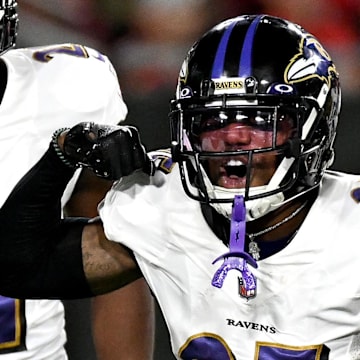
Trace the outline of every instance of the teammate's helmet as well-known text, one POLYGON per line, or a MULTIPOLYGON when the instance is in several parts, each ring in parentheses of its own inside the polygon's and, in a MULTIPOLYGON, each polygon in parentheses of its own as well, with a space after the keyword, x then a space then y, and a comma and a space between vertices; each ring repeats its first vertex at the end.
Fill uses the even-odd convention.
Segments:
POLYGON ((183 185, 187 194, 194 199, 211 204, 222 214, 229 216, 235 193, 244 196, 250 220, 275 209, 286 200, 294 197, 318 185, 326 169, 330 166, 333 159, 333 146, 341 100, 338 75, 330 56, 316 38, 297 25, 281 18, 265 15, 248 15, 226 20, 210 30, 190 49, 180 71, 175 99, 171 103, 170 115, 173 159, 179 162, 183 185), (224 141, 219 150, 210 150, 200 139, 203 132, 220 129, 237 122, 245 122, 272 135, 271 144, 249 148, 242 146, 228 146, 224 141), (276 157, 274 174, 261 186, 252 184, 253 169, 258 159, 271 154, 276 157), (242 178, 244 185, 237 188, 227 188, 214 183, 208 166, 211 161, 217 161, 228 178, 242 178), (283 118, 291 118, 293 129, 288 139, 282 143, 277 140, 283 118))
POLYGON ((16 8, 18 3, 14 0, 0 0, 0 22, 1 30, 0 28, 1 33, 0 38, 0 53, 14 46, 15 46, 16 39, 18 28, 18 17, 16 8))

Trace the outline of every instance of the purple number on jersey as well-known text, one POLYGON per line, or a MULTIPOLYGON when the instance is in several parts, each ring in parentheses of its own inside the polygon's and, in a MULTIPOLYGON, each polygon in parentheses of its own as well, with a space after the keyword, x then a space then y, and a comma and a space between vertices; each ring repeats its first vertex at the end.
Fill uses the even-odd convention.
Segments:
POLYGON ((2 354, 24 350, 26 350, 25 339, 26 331, 25 308, 25 301, 23 300, 9 298, 1 296, 0 297, 0 354, 2 354))
POLYGON ((90 56, 94 57, 99 60, 104 61, 104 56, 97 51, 93 50, 90 55, 87 50, 84 46, 80 45, 72 44, 66 45, 59 45, 51 47, 45 47, 41 50, 34 52, 33 57, 36 60, 42 62, 47 62, 51 61, 56 54, 63 54, 85 58, 89 58, 90 56))
MULTIPOLYGON (((200 360, 235 360, 237 359, 224 339, 215 334, 205 333, 200 333, 189 338, 184 345, 180 348, 179 353, 182 360, 191 360, 195 359, 200 360)), ((287 360, 291 359, 308 360, 327 360, 329 357, 329 348, 324 345, 314 345, 298 347, 269 343, 256 343, 254 360, 287 360)))

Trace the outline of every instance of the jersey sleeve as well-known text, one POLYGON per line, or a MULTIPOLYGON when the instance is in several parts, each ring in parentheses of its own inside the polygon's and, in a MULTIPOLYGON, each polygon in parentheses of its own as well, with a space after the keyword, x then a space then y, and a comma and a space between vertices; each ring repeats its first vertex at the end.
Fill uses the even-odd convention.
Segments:
POLYGON ((163 211, 167 209, 162 205, 164 197, 162 193, 165 182, 164 174, 158 172, 153 177, 141 172, 137 172, 120 180, 107 194, 104 200, 99 207, 99 213, 104 225, 105 234, 109 240, 123 244, 135 253, 135 255, 139 255, 151 262, 156 263, 164 252, 166 248, 166 227, 163 221, 164 217, 163 211))

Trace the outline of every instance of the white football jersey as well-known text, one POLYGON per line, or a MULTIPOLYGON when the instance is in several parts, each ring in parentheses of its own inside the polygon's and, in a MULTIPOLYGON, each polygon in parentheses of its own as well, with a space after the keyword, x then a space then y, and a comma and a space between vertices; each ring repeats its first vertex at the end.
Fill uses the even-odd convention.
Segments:
MULTIPOLYGON (((159 170, 153 178, 137 172, 115 184, 99 207, 100 215, 103 220, 107 237, 128 247, 134 252, 136 259, 162 310, 170 333, 172 349, 177 359, 245 360, 322 359, 340 360, 360 359, 360 268, 359 254, 360 250, 360 206, 351 195, 354 189, 360 189, 360 176, 329 172, 324 177, 319 196, 293 240, 281 251, 263 260, 258 261, 258 268, 252 270, 257 280, 257 295, 249 300, 240 296, 239 287, 241 273, 230 269, 221 289, 212 285, 212 278, 223 261, 213 263, 216 258, 228 252, 228 248, 214 234, 203 217, 199 203, 184 194, 177 164, 167 176, 159 170)), ((172 163, 164 158, 162 165, 163 170, 170 169, 172 163)))
MULTIPOLYGON (((108 124, 116 124, 126 118, 127 108, 123 100, 116 74, 108 58, 95 50, 84 46, 72 44, 59 44, 51 46, 10 50, 0 57, 5 61, 8 71, 8 82, 0 107, 0 162, 3 174, 0 190, 0 207, 16 184, 29 169, 38 161, 48 148, 52 133, 58 128, 71 127, 77 123, 87 121, 108 124)), ((0 297, 0 358, 5 360, 63 360, 67 358, 64 348, 66 337, 64 329, 64 310, 61 300, 29 300, 23 301, 0 297)), ((63 203, 70 196, 76 177, 75 175, 64 195, 63 203)))

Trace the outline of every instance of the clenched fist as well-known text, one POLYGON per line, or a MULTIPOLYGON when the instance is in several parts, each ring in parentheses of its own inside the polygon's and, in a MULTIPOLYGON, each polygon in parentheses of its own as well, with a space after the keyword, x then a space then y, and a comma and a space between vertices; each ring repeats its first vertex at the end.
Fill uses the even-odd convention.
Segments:
POLYGON ((117 180, 124 176, 129 175, 135 171, 141 169, 147 172, 151 171, 151 163, 144 146, 142 145, 138 131, 134 126, 123 126, 103 125, 87 122, 83 122, 71 128, 65 137, 63 151, 67 158, 77 166, 87 167, 91 169, 99 176, 111 180, 117 180))

